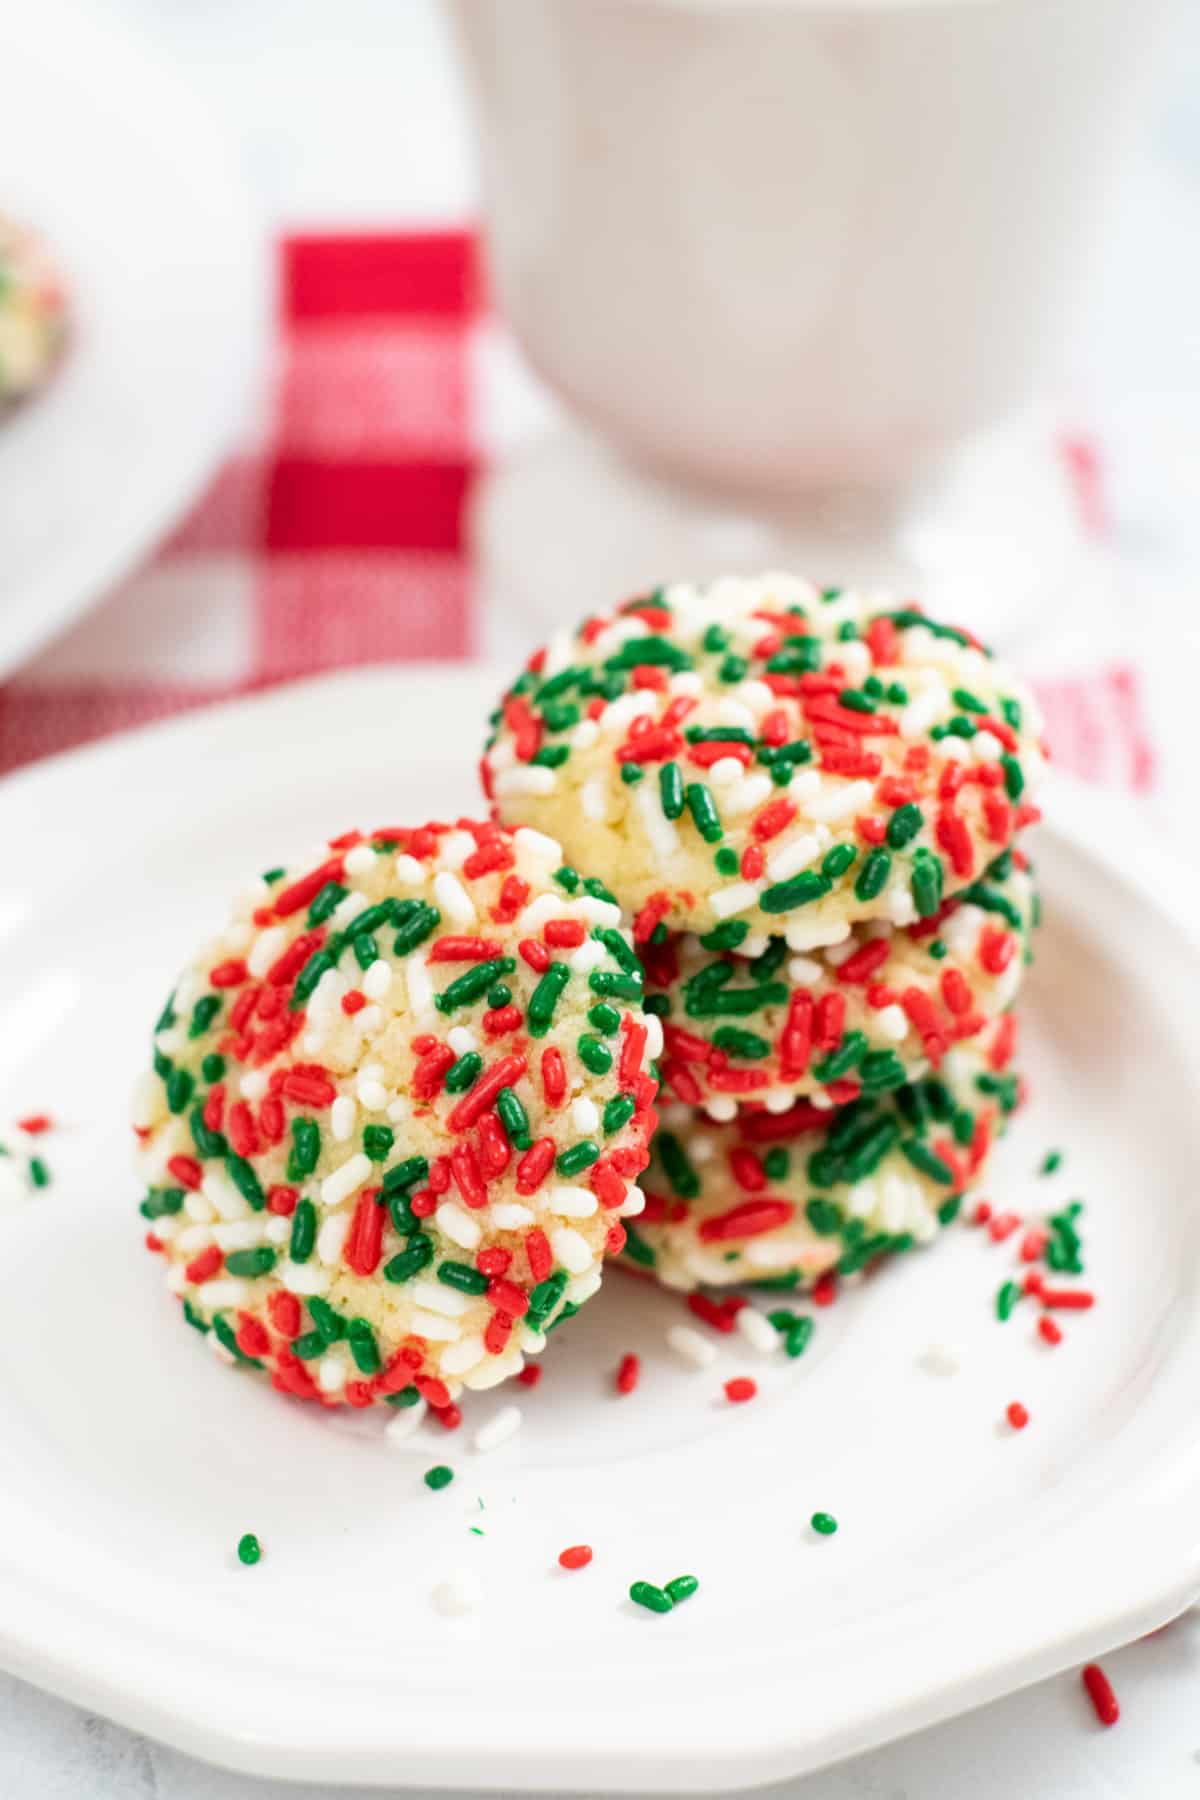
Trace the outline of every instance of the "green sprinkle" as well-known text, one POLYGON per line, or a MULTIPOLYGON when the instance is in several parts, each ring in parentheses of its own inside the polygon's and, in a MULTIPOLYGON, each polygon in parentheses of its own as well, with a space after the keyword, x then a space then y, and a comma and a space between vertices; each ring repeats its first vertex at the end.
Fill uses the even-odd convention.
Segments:
POLYGON ((781 1144, 769 1148, 763 1159, 763 1166, 769 1179, 776 1181, 786 1178, 790 1164, 790 1154, 781 1144))
POLYGON ((1062 1151, 1052 1150, 1047 1152, 1041 1163, 1039 1171, 1041 1175, 1046 1176, 1053 1174, 1061 1167, 1063 1159, 1062 1151))
POLYGON ((661 768, 659 774, 660 797, 663 813, 669 819, 674 820, 680 818, 684 809, 684 786, 680 769, 676 762, 667 762, 661 768))
POLYGON ((229 1178, 242 1196, 255 1211, 261 1211, 265 1207, 266 1197, 257 1173, 249 1161, 242 1157, 231 1153, 225 1157, 224 1166, 229 1178))
POLYGON ((225 1057, 215 1052, 210 1052, 202 1059, 201 1072, 203 1078, 207 1083, 214 1084, 222 1079, 226 1068, 225 1057))
POLYGON ((436 1278, 447 1286, 465 1294, 476 1295, 486 1292, 489 1282, 489 1278, 473 1266, 465 1263, 454 1261, 442 1261, 436 1271, 436 1278))
POLYGON ((588 1020, 596 1030, 606 1036, 613 1036, 620 1027, 621 1014, 608 1003, 600 1001, 591 1006, 588 1012, 588 1020))
POLYGON ((539 981, 529 1001, 526 1020, 530 1035, 536 1038, 544 1036, 549 1029, 560 998, 570 978, 570 968, 565 962, 552 962, 539 981))
POLYGON ((290 1259, 297 1263, 305 1263, 311 1254, 315 1243, 317 1228, 316 1208, 311 1200, 302 1197, 298 1202, 293 1215, 289 1248, 290 1259))
POLYGON ((557 1157, 555 1166, 558 1173, 565 1176, 573 1177, 594 1164, 600 1157, 600 1146, 591 1140, 583 1140, 562 1153, 557 1157))
POLYGON ((723 845, 715 852, 714 863, 718 873, 728 877, 736 875, 739 871, 740 864, 738 854, 732 847, 723 845))
POLYGON ((569 759, 571 752, 567 744, 542 746, 530 760, 530 765, 552 768, 561 767, 569 759))
POLYGON ((390 923, 394 915, 394 901, 390 898, 366 908, 355 916, 346 927, 343 935, 347 938, 353 939, 370 934, 390 923))
POLYGON ((952 698, 955 704, 961 711, 983 715, 987 714, 989 710, 986 704, 970 691, 963 688, 955 688, 952 692, 952 698))
POLYGON ((542 719, 547 730, 554 733, 562 732, 571 728, 578 723, 581 717, 581 711, 578 705, 573 702, 557 703, 542 706, 542 719))
POLYGON ((436 1465, 427 1470, 423 1478, 426 1486, 433 1491, 438 1491, 448 1486, 454 1479, 453 1469, 446 1465, 436 1465))
POLYGON ((238 1345, 235 1331, 223 1314, 217 1312, 212 1319, 212 1329, 217 1339, 239 1365, 262 1368, 261 1362, 246 1355, 238 1345))
POLYGON ((184 1200, 184 1189, 172 1189, 150 1190, 146 1198, 139 1206, 140 1215, 149 1220, 177 1214, 182 1208, 184 1200))
POLYGON ((1021 1297, 1022 1290, 1019 1284, 1010 1280, 1002 1284, 996 1296, 995 1308, 997 1319, 1003 1322, 1008 1320, 1021 1297))
POLYGON ((229 1253, 225 1259, 225 1267, 229 1274, 240 1277, 257 1278, 270 1272, 276 1264, 277 1252, 268 1246, 260 1246, 250 1249, 245 1249, 229 1253))
POLYGON ((429 1173, 428 1159, 423 1156, 417 1155, 402 1160, 386 1172, 383 1178, 384 1192, 390 1194, 399 1190, 405 1190, 425 1182, 429 1173))
POLYGON ((812 1074, 819 1082, 828 1083, 841 1079, 857 1067, 868 1049, 868 1040, 862 1031, 851 1031, 846 1034, 837 1048, 813 1066, 812 1074))
POLYGON ((785 912, 821 899, 831 890, 832 882, 828 875, 815 870, 804 870, 787 880, 768 887, 760 898, 760 906, 764 912, 774 914, 785 912))
POLYGON ((348 1324, 346 1335, 351 1354, 358 1370, 363 1374, 372 1375, 378 1372, 382 1366, 382 1360, 373 1328, 365 1318, 355 1316, 348 1324))
POLYGON ((529 1310, 525 1320, 536 1330, 555 1309, 561 1300, 567 1284, 568 1277, 566 1269, 559 1269, 531 1289, 529 1310))
POLYGON ((656 1252, 629 1223, 625 1223, 626 1239, 623 1254, 630 1260, 644 1267, 653 1267, 656 1262, 656 1252))
POLYGON ((841 1227, 842 1217, 840 1209, 834 1202, 819 1196, 813 1196, 806 1204, 805 1211, 808 1221, 819 1235, 826 1236, 837 1235, 841 1227))
POLYGON ((1022 796, 1025 784, 1024 775, 1018 760, 1010 754, 1004 754, 999 758, 1004 774, 1005 791, 1013 802, 1018 801, 1022 796))
POLYGON ((635 785, 643 779, 646 772, 642 765, 634 762, 624 762, 620 768, 620 777, 623 783, 630 786, 635 785))
POLYGON ((821 652, 820 642, 817 638, 805 635, 794 635, 787 638, 785 647, 767 659, 766 670, 771 673, 797 673, 814 672, 819 668, 821 652))
POLYGON ((901 1142, 900 1149, 912 1166, 932 1179, 948 1186, 953 1184, 955 1177, 954 1172, 947 1163, 918 1139, 906 1139, 901 1142))
POLYGON ((924 823, 924 816, 920 808, 914 803, 910 802, 898 807, 889 820, 886 833, 887 843, 892 850, 902 849, 918 835, 924 823))
POLYGON ((447 1071, 444 1080, 445 1089, 452 1094, 464 1093, 472 1087, 482 1071, 483 1061, 481 1054, 471 1050, 458 1059, 447 1071))
POLYGON ((324 1353, 326 1347, 325 1342, 319 1331, 314 1330, 293 1340, 291 1347, 295 1354, 304 1361, 311 1360, 324 1353))
POLYGON ((325 947, 314 952, 308 959, 298 975, 288 1002, 288 1011, 299 1011, 305 1006, 324 974, 336 966, 336 954, 333 947, 325 947))
POLYGON ((552 878, 567 892, 573 894, 578 890, 581 878, 577 870, 571 866, 565 864, 555 871, 552 878))
POLYGON ((291 1183, 308 1176, 315 1170, 320 1154, 321 1141, 319 1128, 313 1119, 305 1117, 298 1117, 292 1121, 292 1144, 287 1163, 287 1178, 291 1183))
POLYGON ((664 1591, 669 1597, 672 1603, 677 1605, 689 1598, 698 1590, 699 1584, 698 1578, 685 1574, 672 1579, 664 1584, 664 1591))
POLYGON ((1014 731, 1020 731, 1022 722, 1022 710, 1019 702, 1014 698, 1002 696, 999 703, 1002 716, 1014 731))
POLYGON ((928 947, 928 955, 935 960, 941 961, 948 955, 948 947, 942 939, 938 938, 931 941, 928 947))
POLYGON ((34 1156, 29 1159, 28 1167, 29 1179, 35 1189, 43 1189, 50 1185, 51 1177, 49 1169, 46 1163, 41 1157, 34 1156))
POLYGON ((506 1134, 513 1145, 519 1149, 527 1149, 531 1142, 530 1122, 526 1111, 520 1099, 511 1087, 500 1089, 496 1101, 496 1110, 506 1134))
POLYGON ((189 1113, 189 1122, 192 1136, 198 1152, 204 1158, 224 1155, 228 1147, 223 1134, 209 1130, 204 1121, 202 1105, 197 1105, 189 1113))
POLYGON ((632 1095, 618 1095, 605 1104, 602 1115, 602 1126, 605 1136, 610 1136, 627 1124, 636 1110, 636 1103, 632 1095))
POLYGON ((434 1248, 432 1238, 419 1234, 409 1240, 407 1248, 392 1258, 384 1265, 383 1274, 387 1281, 398 1284, 408 1281, 421 1272, 433 1260, 434 1248))
POLYGON ((385 1403, 399 1409, 408 1409, 416 1405, 422 1397, 414 1384, 404 1388, 397 1393, 384 1395, 385 1403))
POLYGON ((669 1613, 673 1608, 674 1602, 669 1594, 661 1588, 644 1581, 634 1581, 629 1590, 629 1597, 634 1603, 656 1613, 669 1613))
POLYGON ((576 1047, 580 1060, 589 1071, 597 1075, 603 1075, 611 1070, 613 1062, 613 1052, 600 1038, 588 1033, 581 1033, 576 1042, 576 1047))
POLYGON ((322 923, 329 918, 348 891, 340 882, 329 880, 321 887, 308 909, 307 924, 310 928, 322 923))
POLYGON ((880 893, 886 884, 891 870, 891 857, 889 852, 881 847, 876 847, 869 854, 858 875, 854 890, 856 898, 863 901, 873 900, 880 893))
POLYGON ((749 1060, 758 1060, 770 1054, 771 1046, 768 1040, 755 1033, 734 1026, 721 1026, 713 1034, 712 1043, 719 1050, 729 1055, 749 1060))
POLYGON ((451 982, 435 1000, 436 1009, 443 1014, 448 1014, 465 1005, 473 1003, 486 993, 499 977, 511 974, 515 968, 515 960, 511 958, 495 958, 490 961, 476 965, 451 982))
POLYGON ((826 1512, 817 1511, 811 1516, 810 1523, 812 1529, 818 1534, 824 1536, 831 1536, 835 1534, 838 1528, 838 1523, 834 1516, 826 1512))
POLYGON ((943 870, 941 860, 930 852, 925 852, 914 860, 910 882, 912 896, 919 918, 933 917, 940 909, 943 887, 943 870))
POLYGON ((675 1134, 660 1132, 654 1143, 670 1186, 676 1195, 684 1199, 696 1199, 701 1191, 700 1178, 675 1134))
POLYGON ((858 853, 856 846, 844 843, 833 846, 825 855, 821 864, 821 872, 831 880, 837 880, 847 873, 856 860, 858 853))
POLYGON ((351 941, 351 949, 360 968, 366 972, 379 957, 380 953, 376 939, 369 934, 355 935, 351 941))
POLYGON ((347 1332, 347 1323, 329 1303, 317 1296, 309 1296, 308 1307, 317 1330, 327 1346, 345 1339, 347 1332))
POLYGON ((543 705, 547 701, 556 699, 578 684, 587 672, 583 667, 571 666, 547 679, 538 689, 537 700, 539 705, 543 705))
POLYGON ((686 802, 697 829, 704 840, 709 843, 717 843, 723 834, 720 817, 711 790, 703 782, 692 782, 687 785, 685 792, 686 802))
POLYGON ((246 1566, 253 1566, 260 1561, 262 1554, 260 1542, 254 1534, 246 1533, 239 1540, 237 1546, 237 1555, 240 1562, 246 1566))
MULTIPOLYGON (((603 970, 594 970, 589 977, 589 988, 600 997, 640 1001, 642 994, 642 981, 640 976, 603 970)), ((540 1035, 530 1024, 531 1035, 540 1035)), ((532 1000, 529 1011, 532 1016, 532 1000)))
POLYGON ((194 1076, 187 1070, 180 1068, 172 1068, 166 1080, 166 1097, 169 1110, 174 1114, 182 1114, 190 1099, 194 1089, 194 1076))
POLYGON ((196 1311, 189 1300, 185 1299, 183 1303, 183 1311, 186 1323, 202 1334, 207 1334, 210 1329, 208 1322, 196 1311))
POLYGON ((203 1035, 210 1027, 221 1010, 222 1000, 218 993, 211 993, 202 996, 197 1000, 193 1008, 188 1030, 189 1039, 195 1039, 203 1035))
POLYGON ((396 911, 397 931, 393 941, 393 952, 398 955, 406 955, 418 947, 441 922, 441 915, 435 908, 423 901, 407 901, 396 911))
POLYGON ((962 1201, 962 1195, 954 1195, 941 1204, 937 1211, 939 1222, 943 1225, 949 1225, 957 1216, 961 1209, 962 1201))
POLYGON ((867 714, 874 713, 877 709, 877 704, 874 698, 865 692, 851 688, 846 688, 841 691, 838 696, 839 703, 846 709, 867 714))
POLYGON ((734 684, 744 679, 748 671, 749 665, 746 659, 739 655, 731 653, 724 657, 718 669, 718 676, 723 684, 734 684))
POLYGON ((168 1029, 176 1022, 177 1015, 174 1009, 174 990, 164 1004, 153 1029, 155 1035, 168 1029))
POLYGON ((803 1354, 813 1335, 814 1323, 811 1317, 801 1316, 784 1334, 784 1353, 790 1358, 795 1358, 803 1354))
POLYGON ((896 1051, 886 1050, 867 1053, 858 1066, 858 1075, 865 1093, 872 1094, 890 1091, 904 1086, 908 1075, 896 1051))
POLYGON ((749 926, 746 921, 730 920, 723 922, 700 939, 702 947, 708 950, 718 952, 737 949, 749 933, 749 926))
POLYGON ((884 695, 890 704, 902 706, 907 704, 910 696, 907 688, 900 681, 893 681, 888 684, 884 695))
POLYGON ((378 1163, 384 1162, 392 1150, 394 1142, 394 1132, 390 1126, 376 1124, 366 1126, 363 1132, 363 1149, 369 1160, 378 1163))
POLYGON ((710 654, 719 654, 728 648, 729 638, 728 634, 720 625, 713 624, 707 628, 702 639, 702 648, 710 654))
POLYGON ((644 1012, 661 1017, 668 1017, 672 1009, 670 998, 665 994, 652 994, 644 998, 642 1003, 644 1012))

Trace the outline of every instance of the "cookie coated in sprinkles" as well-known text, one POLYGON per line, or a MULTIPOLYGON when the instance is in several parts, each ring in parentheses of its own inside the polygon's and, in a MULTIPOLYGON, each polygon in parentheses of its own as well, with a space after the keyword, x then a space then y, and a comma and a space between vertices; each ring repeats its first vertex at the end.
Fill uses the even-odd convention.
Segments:
POLYGON ((486 1389, 515 1374, 599 1286, 602 1260, 623 1248, 626 1220, 641 1211, 640 1175, 653 1129, 660 1024, 641 1010, 642 976, 611 894, 564 863, 560 846, 543 834, 468 820, 340 836, 300 870, 271 869, 239 899, 230 922, 183 973, 155 1026, 153 1064, 139 1082, 133 1109, 148 1247, 162 1254, 186 1319, 228 1360, 266 1371, 280 1392, 325 1404, 424 1401, 449 1421, 461 1389, 486 1389))
POLYGON ((855 921, 881 919, 899 926, 935 916, 945 897, 971 884, 1038 814, 1031 797, 1042 768, 1041 724, 1032 696, 968 633, 885 595, 815 587, 791 575, 724 579, 701 588, 678 583, 630 601, 612 615, 591 617, 535 654, 500 703, 482 762, 483 783, 499 819, 548 831, 591 864, 635 915, 635 942, 646 942, 657 925, 704 934, 738 921, 755 934, 781 934, 796 952, 843 942, 855 921))

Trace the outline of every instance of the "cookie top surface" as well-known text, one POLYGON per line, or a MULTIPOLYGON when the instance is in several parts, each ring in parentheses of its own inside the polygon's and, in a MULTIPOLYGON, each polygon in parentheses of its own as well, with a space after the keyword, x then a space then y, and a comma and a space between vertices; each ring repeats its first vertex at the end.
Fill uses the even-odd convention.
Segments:
POLYGON ((946 896, 970 884, 1037 814, 1029 796, 1041 771, 1040 722, 1032 697, 969 634, 882 595, 825 589, 783 575, 667 587, 561 635, 534 656, 502 701, 481 768, 497 817, 546 830, 595 870, 635 914, 639 939, 661 921, 670 929, 706 932, 735 919, 757 932, 781 933, 798 952, 841 941, 857 921, 881 919, 900 926, 934 914, 946 896))
POLYGON ((744 1111, 730 1124, 714 1124, 694 1110, 673 1104, 665 1109, 644 1183, 646 1208, 629 1230, 624 1258, 675 1289, 763 1282, 783 1288, 802 1288, 830 1270, 851 1276, 880 1257, 929 1242, 957 1214, 963 1192, 981 1179, 990 1147, 1019 1098, 1019 1083, 1009 1068, 1015 1040, 1012 1013, 1006 1031, 983 1052, 973 1045, 949 1050, 937 1075, 829 1111, 799 1099, 786 1112, 744 1111))
POLYGON ((731 1120, 739 1104, 753 1099, 786 1106, 789 1095, 822 1094, 834 1104, 889 1091, 939 1067, 953 1044, 969 1042, 987 1047, 1017 993, 1027 961, 1036 902, 1023 851, 1003 851, 980 880, 945 900, 936 917, 903 928, 872 921, 839 945, 803 954, 790 951, 783 937, 756 938, 741 921, 730 921, 707 936, 659 934, 640 947, 647 980, 647 1007, 662 1019, 665 1041, 661 1070, 665 1096, 705 1108, 715 1120, 731 1120))
POLYGON ((182 974, 155 1029, 153 1067, 138 1085, 134 1117, 150 1247, 162 1251, 189 1320, 236 1358, 269 1368, 277 1386, 298 1396, 361 1405, 412 1388, 436 1405, 503 1378, 598 1286, 601 1257, 620 1248, 654 1121, 651 1059, 661 1045, 660 1025, 640 1012, 642 980, 614 903, 563 863, 560 847, 537 833, 466 822, 337 838, 309 866, 268 872, 237 904, 231 921, 182 974))

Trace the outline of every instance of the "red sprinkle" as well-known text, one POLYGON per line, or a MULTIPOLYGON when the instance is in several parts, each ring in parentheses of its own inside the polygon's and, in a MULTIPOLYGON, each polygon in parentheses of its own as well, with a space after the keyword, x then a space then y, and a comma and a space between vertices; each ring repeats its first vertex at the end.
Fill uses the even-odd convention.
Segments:
POLYGON ((1014 1401, 1006 1409, 1006 1417, 1009 1424, 1014 1430, 1023 1430, 1029 1422, 1029 1414, 1026 1408, 1022 1403, 1014 1401))
POLYGON ((590 1546, 583 1544, 567 1547, 560 1552, 558 1559, 560 1566, 567 1570, 577 1570, 587 1566, 593 1560, 593 1552, 590 1546))
POLYGON ((541 1380, 543 1373, 542 1367, 537 1364, 527 1364, 519 1373, 516 1378, 520 1384, 529 1388, 535 1387, 541 1380))
POLYGON ((1043 1340, 1051 1345, 1056 1345, 1062 1342, 1064 1335, 1061 1328, 1054 1319, 1047 1314, 1043 1314, 1038 1321, 1038 1331, 1043 1340))
POLYGON ((725 1382, 724 1391, 728 1399, 733 1403, 738 1404, 750 1401, 758 1394, 757 1385, 753 1379, 746 1377, 735 1377, 725 1382))
POLYGON ((1104 1672, 1098 1664, 1090 1663, 1081 1670, 1081 1679, 1099 1722, 1106 1727, 1114 1725, 1120 1718, 1120 1708, 1112 1686, 1104 1672))
POLYGON ((1067 1310, 1088 1310, 1095 1304, 1095 1295, 1088 1290, 1078 1289, 1051 1289, 1043 1287, 1040 1291, 1040 1297, 1047 1308, 1067 1310))
POLYGON ((18 1121, 18 1128, 28 1135, 37 1136, 51 1129, 53 1122, 51 1116, 43 1113, 26 1116, 18 1121))
POLYGON ((556 1047, 552 1046, 544 1050, 541 1061, 541 1068, 543 1092, 547 1103, 551 1108, 557 1108, 565 1097, 567 1085, 565 1067, 560 1051, 556 1047))
POLYGON ((615 1385, 618 1392, 624 1395, 634 1392, 640 1376, 640 1361, 636 1354, 627 1353, 622 1358, 618 1366, 615 1379, 615 1385))
POLYGON ((812 1294, 812 1300, 815 1305, 826 1306, 833 1304, 837 1297, 837 1286, 836 1275, 831 1271, 827 1271, 818 1278, 813 1287, 812 1294))

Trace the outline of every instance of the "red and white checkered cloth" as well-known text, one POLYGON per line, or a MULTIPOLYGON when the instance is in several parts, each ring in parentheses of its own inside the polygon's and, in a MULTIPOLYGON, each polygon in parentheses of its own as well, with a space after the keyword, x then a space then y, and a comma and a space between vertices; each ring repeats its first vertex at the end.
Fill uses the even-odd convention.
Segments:
MULTIPOLYGON (((465 659, 476 652, 474 594, 464 523, 471 486, 481 465, 480 361, 472 353, 485 312, 477 239, 464 231, 383 235, 289 236, 280 243, 278 340, 265 429, 227 462, 190 516, 139 572, 0 692, 0 774, 59 750, 190 707, 329 669, 380 662, 465 659)), ((1056 759, 1075 773, 1135 792, 1149 788, 1154 766, 1136 667, 1120 660, 1040 686, 1056 759)), ((1092 531, 1104 526, 1093 457, 1077 443, 1068 448, 1083 517, 1092 531)))

